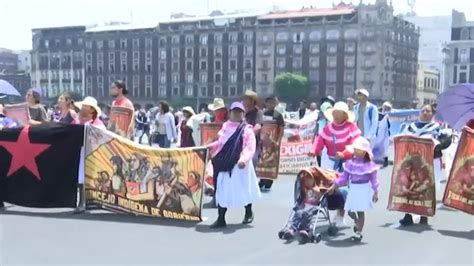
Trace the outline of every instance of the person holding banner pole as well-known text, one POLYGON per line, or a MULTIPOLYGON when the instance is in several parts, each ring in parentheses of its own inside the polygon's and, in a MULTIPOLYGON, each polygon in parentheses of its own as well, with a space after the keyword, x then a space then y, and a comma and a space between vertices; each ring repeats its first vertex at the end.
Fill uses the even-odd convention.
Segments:
POLYGON ((244 121, 244 115, 245 109, 241 102, 234 102, 231 106, 230 121, 224 123, 223 128, 218 132, 219 139, 209 146, 212 156, 212 161, 214 169, 217 173, 216 194, 216 201, 218 209, 218 219, 209 227, 213 229, 225 227, 226 225, 225 215, 228 208, 239 207, 245 207, 245 215, 242 223, 247 224, 252 223, 254 218, 254 214, 252 210, 252 205, 260 196, 260 191, 252 160, 256 149, 256 139, 251 125, 244 121))
MULTIPOLYGON (((401 134, 416 135, 414 136, 432 138, 436 144, 434 152, 434 160, 433 164, 434 168, 434 175, 436 192, 440 190, 442 176, 443 176, 441 159, 442 157, 442 151, 446 149, 451 145, 452 139, 451 135, 441 130, 440 124, 434 121, 434 116, 436 113, 436 109, 434 105, 426 105, 422 107, 418 123, 414 122, 407 126, 401 134)), ((414 225, 412 215, 407 213, 404 218, 399 221, 402 226, 414 225)), ((420 220, 420 224, 427 225, 429 221, 427 217, 422 216, 420 220)))
MULTIPOLYGON (((79 123, 86 126, 88 125, 92 125, 104 130, 106 130, 106 128, 102 121, 99 118, 101 114, 101 109, 98 105, 96 99, 92 97, 86 97, 83 101, 74 103, 75 107, 76 107, 80 110, 79 117, 79 123)), ((85 212, 85 185, 84 187, 85 175, 84 163, 85 157, 85 150, 83 145, 81 149, 78 177, 79 201, 78 205, 73 214, 79 214, 85 212)))

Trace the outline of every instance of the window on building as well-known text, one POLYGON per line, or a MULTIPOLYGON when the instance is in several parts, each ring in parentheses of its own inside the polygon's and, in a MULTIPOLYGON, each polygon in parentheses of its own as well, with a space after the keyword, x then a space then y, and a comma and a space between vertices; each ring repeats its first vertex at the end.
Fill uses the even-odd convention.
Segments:
POLYGON ((149 48, 148 49, 152 48, 152 39, 148 38, 145 40, 145 48, 149 48))
POLYGON ((355 57, 345 57, 345 66, 348 67, 353 68, 355 65, 355 57))
POLYGON ((186 81, 189 83, 193 83, 194 77, 193 79, 193 74, 191 73, 187 73, 186 76, 186 81))
POLYGON ((335 56, 328 56, 327 59, 327 63, 328 67, 333 68, 335 68, 337 65, 337 57, 335 56))
POLYGON ((207 81, 207 73, 201 73, 200 76, 200 82, 202 83, 206 83, 207 81))
POLYGON ((167 87, 161 87, 160 86, 159 91, 160 96, 166 96, 167 95, 166 88, 167 87))
POLYGON ((222 55, 222 47, 218 46, 220 47, 215 47, 214 50, 214 56, 217 57, 221 57, 222 55))
POLYGON ((268 69, 268 60, 262 60, 262 69, 268 69))
POLYGON ((127 47, 127 40, 125 39, 121 39, 120 41, 120 45, 122 49, 128 48, 127 47))
POLYGON ((277 32, 276 39, 277 41, 282 42, 287 41, 289 37, 289 34, 286 32, 279 32, 278 34, 277 32))
POLYGON ((179 88, 178 87, 174 87, 172 90, 172 95, 175 96, 179 96, 179 88))
POLYGON ((193 66, 192 61, 188 61, 187 63, 186 61, 186 70, 191 71, 193 70, 193 66))
POLYGON ((264 48, 261 50, 261 54, 265 56, 270 54, 270 52, 268 48, 264 48))
POLYGON ((215 78, 214 81, 217 82, 221 82, 222 80, 222 74, 218 73, 215 73, 215 77, 214 75, 215 78))
POLYGON ((349 29, 344 32, 344 38, 347 39, 356 39, 358 35, 358 31, 355 29, 349 29))
POLYGON ((320 81, 319 80, 319 71, 317 70, 313 70, 309 71, 309 79, 314 82, 320 81))
POLYGON ((237 73, 233 72, 232 71, 229 75, 229 81, 233 83, 237 82, 237 73))
POLYGON ((320 50, 320 45, 318 44, 311 44, 310 47, 310 53, 313 54, 319 54, 320 50))
POLYGON ((159 64, 160 73, 161 72, 166 72, 166 64, 162 62, 162 63, 159 64))
POLYGON ((320 60, 319 57, 310 57, 310 67, 313 68, 318 68, 320 64, 320 60))
POLYGON ((200 51, 200 56, 202 57, 206 57, 207 55, 207 48, 201 48, 200 51))
POLYGON ((160 51, 160 59, 166 59, 166 50, 162 49, 160 51))
POLYGON ((179 62, 175 61, 174 61, 172 65, 172 70, 174 71, 178 71, 179 69, 179 62))
POLYGON ((340 38, 340 31, 338 30, 328 30, 326 34, 326 38, 329 40, 336 40, 340 38))
POLYGON ((178 58, 179 56, 179 49, 177 48, 173 48, 172 51, 172 58, 178 58))
POLYGON ((214 95, 217 96, 221 96, 222 94, 222 88, 218 86, 214 87, 214 95))
POLYGON ((90 41, 86 41, 85 45, 86 43, 85 47, 86 45, 86 49, 92 49, 92 42, 90 41))
POLYGON ((187 35, 185 38, 186 44, 193 44, 194 40, 194 36, 192 35, 187 35))
POLYGON ((172 75, 172 82, 176 84, 177 83, 179 82, 179 74, 175 73, 173 74, 172 75))
POLYGON ((248 32, 244 33, 244 41, 247 42, 251 42, 253 39, 253 33, 251 32, 248 32))
POLYGON ((351 43, 353 42, 349 43, 346 43, 345 46, 345 52, 348 53, 354 53, 355 51, 355 43, 351 43))
POLYGON ((465 72, 460 72, 459 75, 459 82, 457 83, 467 83, 467 73, 465 72))
POLYGON ((327 73, 327 81, 330 82, 336 82, 337 80, 337 74, 336 70, 328 70, 327 73))
POLYGON ((215 34, 214 37, 214 43, 217 44, 221 44, 222 42, 222 34, 215 34))
POLYGON ((294 68, 298 69, 302 67, 302 60, 299 58, 294 58, 293 61, 293 68, 294 68))
POLYGON ((133 65, 133 71, 137 72, 138 70, 139 72, 139 64, 136 62, 134 62, 133 65))
POLYGON ((231 34, 229 34, 229 43, 236 43, 237 39, 237 35, 233 33, 231 34))
POLYGON ((251 46, 244 46, 244 56, 252 56, 253 54, 253 47, 251 46))
POLYGON ((194 92, 193 87, 191 86, 187 86, 186 89, 186 96, 190 97, 193 96, 194 92))
POLYGON ((222 62, 217 60, 215 62, 215 70, 221 70, 222 68, 222 62))
POLYGON ((261 37, 262 42, 264 42, 265 43, 269 41, 269 36, 265 34, 264 33, 261 37))
POLYGON ((200 38, 200 43, 203 45, 207 45, 208 39, 208 35, 201 35, 200 38))
POLYGON ((247 82, 251 82, 252 80, 252 74, 247 72, 244 74, 244 80, 247 82))
POLYGON ((293 48, 294 53, 297 54, 302 54, 302 45, 294 45, 293 48))
POLYGON ((309 35, 309 40, 312 41, 319 41, 321 38, 321 32, 319 31, 312 31, 309 35))
POLYGON ((277 59, 277 67, 281 69, 284 69, 286 65, 286 60, 284 58, 281 58, 277 59))
POLYGON ((277 54, 281 55, 285 55, 286 53, 286 45, 278 45, 277 48, 277 54))
POLYGON ((229 49, 229 56, 235 57, 236 55, 237 57, 237 47, 233 46, 230 46, 229 49))
POLYGON ((345 72, 344 81, 347 82, 354 82, 355 78, 355 74, 354 71, 347 71, 345 72))
POLYGON ((126 72, 127 70, 127 65, 126 64, 122 64, 122 69, 121 67, 122 72, 126 72))
POLYGON ((294 33, 293 36, 293 42, 296 43, 302 43, 304 39, 304 32, 300 32, 302 33, 294 33))
POLYGON ((327 52, 331 54, 337 53, 337 43, 329 43, 327 46, 327 52))
POLYGON ((245 62, 245 69, 251 69, 252 68, 252 64, 251 60, 246 59, 245 62))
POLYGON ((186 48, 186 58, 192 58, 193 56, 193 49, 192 48, 188 48, 187 50, 186 48))
POLYGON ((179 44, 179 36, 173 36, 172 39, 172 44, 179 44))
POLYGON ((160 46, 165 46, 167 42, 166 38, 160 38, 159 42, 160 46))
POLYGON ((113 64, 110 64, 109 67, 109 71, 110 73, 114 73, 115 72, 115 68, 113 64))
POLYGON ((206 70, 207 68, 207 62, 205 61, 201 61, 200 64, 200 69, 202 70, 206 70))
POLYGON ((459 62, 462 63, 469 63, 469 50, 467 49, 459 49, 459 62))
POLYGON ((152 71, 152 65, 149 63, 147 63, 146 66, 146 71, 149 73, 153 72, 152 71))
POLYGON ((237 90, 236 87, 231 86, 230 88, 229 86, 229 92, 230 96, 235 96, 237 94, 237 90))
POLYGON ((230 69, 232 70, 236 70, 237 66, 237 61, 235 60, 230 60, 230 69))
POLYGON ((166 84, 166 76, 164 75, 160 75, 160 79, 159 77, 160 81, 160 84, 166 84))
POLYGON ((138 49, 139 47, 139 40, 140 39, 136 38, 134 39, 133 40, 133 44, 132 45, 134 49, 138 49))

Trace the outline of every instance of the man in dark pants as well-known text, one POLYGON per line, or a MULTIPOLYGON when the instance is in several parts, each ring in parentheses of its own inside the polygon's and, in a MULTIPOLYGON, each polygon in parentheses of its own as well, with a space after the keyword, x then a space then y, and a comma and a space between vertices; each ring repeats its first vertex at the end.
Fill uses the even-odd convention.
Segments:
MULTIPOLYGON (((276 121, 276 122, 278 126, 278 134, 276 139, 280 141, 283 136, 285 123, 284 120, 283 115, 277 111, 275 109, 279 102, 278 103, 278 98, 275 96, 269 96, 265 101, 266 110, 264 111, 263 116, 263 120, 266 121, 276 121)), ((259 185, 261 190, 270 190, 273 183, 273 180, 265 179, 260 179, 259 185)))

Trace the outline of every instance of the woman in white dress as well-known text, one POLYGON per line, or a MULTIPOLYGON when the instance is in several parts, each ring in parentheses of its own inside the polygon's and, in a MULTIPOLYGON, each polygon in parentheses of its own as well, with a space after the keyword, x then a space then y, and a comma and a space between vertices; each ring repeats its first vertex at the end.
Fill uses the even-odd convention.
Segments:
POLYGON ((219 139, 211 145, 212 162, 214 166, 214 170, 218 173, 216 185, 216 202, 218 206, 218 219, 210 226, 212 229, 226 227, 225 214, 228 208, 241 207, 245 207, 245 216, 242 224, 249 224, 254 220, 254 215, 252 209, 252 203, 260 197, 260 191, 257 178, 253 164, 252 159, 255 153, 256 141, 252 126, 247 124, 244 120, 244 107, 241 102, 236 102, 231 105, 231 112, 230 121, 224 123, 222 129, 218 132, 219 139))

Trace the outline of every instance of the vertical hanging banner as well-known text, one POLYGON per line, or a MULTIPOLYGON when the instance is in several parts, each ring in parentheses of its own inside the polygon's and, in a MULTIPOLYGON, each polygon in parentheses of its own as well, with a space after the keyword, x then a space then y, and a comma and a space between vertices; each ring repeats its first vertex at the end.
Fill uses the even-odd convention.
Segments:
POLYGON ((201 220, 202 192, 204 171, 207 158, 207 150, 203 148, 175 149, 162 149, 139 145, 127 139, 120 137, 115 134, 91 126, 87 128, 85 143, 85 170, 86 204, 101 205, 113 211, 147 216, 196 221, 201 220))
POLYGON ((134 110, 128 108, 116 106, 112 106, 110 112, 109 121, 107 125, 107 129, 115 133, 120 136, 124 137, 128 139, 132 139, 133 135, 133 128, 134 110))
POLYGON ((444 195, 443 202, 446 206, 457 209, 472 215, 474 214, 474 131, 466 126, 463 130, 462 135, 457 150, 444 195))
MULTIPOLYGON (((201 123, 200 126, 202 146, 208 145, 209 144, 217 140, 218 138, 218 133, 222 127, 223 123, 201 123)), ((213 168, 212 161, 208 159, 208 162, 206 166, 205 181, 207 186, 213 191, 215 190, 214 186, 213 173, 214 173, 213 168)))
POLYGON ((389 210, 397 211, 416 214, 424 216, 434 216, 436 208, 436 193, 435 188, 433 159, 434 155, 434 143, 432 139, 423 138, 411 136, 399 136, 394 139, 395 149, 394 165, 391 182, 388 207, 389 210))
POLYGON ((279 131, 280 129, 275 121, 265 121, 262 126, 260 133, 260 137, 261 137, 259 145, 257 148, 259 153, 258 160, 256 168, 256 173, 259 178, 270 179, 278 179, 280 156, 280 149, 281 139, 279 139, 279 131))
POLYGON ((19 103, 21 104, 16 104, 6 105, 4 109, 5 115, 5 116, 18 122, 22 125, 28 125, 28 123, 30 119, 29 110, 27 104, 28 103, 19 103))
POLYGON ((284 135, 281 142, 280 153, 280 161, 279 172, 287 174, 298 174, 301 170, 310 166, 313 159, 308 156, 313 146, 313 140, 315 135, 315 131, 317 123, 318 113, 314 112, 297 121, 285 120, 285 126, 284 135))

